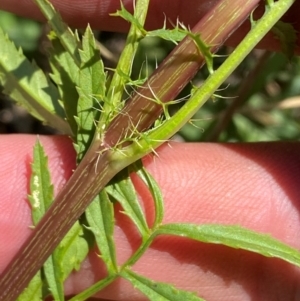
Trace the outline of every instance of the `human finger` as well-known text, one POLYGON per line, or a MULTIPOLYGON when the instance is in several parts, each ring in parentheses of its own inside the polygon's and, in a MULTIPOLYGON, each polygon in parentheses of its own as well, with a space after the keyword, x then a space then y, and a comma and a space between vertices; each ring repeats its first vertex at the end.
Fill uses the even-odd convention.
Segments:
MULTIPOLYGON (((120 1, 116 0, 92 0, 88 1, 72 0, 51 0, 53 4, 61 14, 63 18, 70 26, 81 27, 85 27, 89 23, 92 28, 107 31, 127 31, 129 27, 128 23, 120 18, 110 16, 110 14, 116 12, 120 7, 120 1)), ((219 0, 206 1, 190 0, 188 6, 184 0, 167 0, 163 1, 153 0, 150 3, 148 17, 146 23, 147 29, 156 29, 162 27, 165 21, 169 24, 176 24, 177 20, 192 28, 219 0)), ((0 9, 6 10, 17 14, 21 16, 32 18, 39 20, 43 20, 42 14, 32 0, 2 0, 0 3, 0 9)), ((300 1, 296 0, 292 7, 284 17, 283 20, 293 25, 297 32, 298 37, 297 42, 297 50, 299 54, 300 40, 300 21, 298 14, 300 7, 300 1)), ((230 37, 226 44, 236 46, 249 30, 250 26, 249 22, 245 22, 239 29, 239 30, 230 37)), ((270 33, 258 47, 270 50, 280 50, 280 45, 277 39, 270 33)), ((127 9, 132 11, 133 1, 128 0, 123 2, 127 9)), ((264 3, 265 2, 261 1, 259 8, 255 11, 259 17, 264 9, 264 3)))
MULTIPOLYGON (((299 189, 297 183, 300 164, 298 157, 300 145, 296 143, 259 144, 241 145, 191 144, 177 144, 167 145, 159 149, 159 157, 145 158, 145 164, 161 186, 164 197, 166 214, 163 223, 175 222, 237 224, 262 233, 268 233, 282 241, 299 249, 299 189)), ((229 300, 275 300, 291 300, 299 286, 299 269, 275 259, 264 258, 244 251, 234 250, 221 246, 203 244, 185 239, 173 237, 160 237, 132 269, 158 281, 170 282, 181 288, 195 291, 209 300, 229 300)), ((6 145, 1 151, 1 185, 6 193, 1 201, 1 216, 0 251, 0 270, 12 257, 31 231, 30 209, 26 200, 28 175, 34 136, 2 136, 1 146, 6 145), (16 154, 19 162, 17 167, 11 168, 16 159, 16 154), (10 229, 9 235, 4 237, 5 229, 10 229)), ((75 160, 70 141, 63 137, 40 137, 49 155, 50 166, 57 191, 71 174, 75 160)), ((66 292, 70 294, 77 293, 105 275, 105 268, 99 259, 97 251, 93 249, 79 273, 74 273, 66 282, 66 292)), ((117 246, 118 263, 122 264, 139 245, 139 237, 128 219, 117 210, 116 215, 118 225, 115 230, 115 239, 117 246)), ((143 300, 139 293, 123 280, 118 280, 97 296, 119 300, 143 300)), ((137 178, 133 178, 145 209, 150 220, 153 213, 153 206, 148 192, 137 178)))

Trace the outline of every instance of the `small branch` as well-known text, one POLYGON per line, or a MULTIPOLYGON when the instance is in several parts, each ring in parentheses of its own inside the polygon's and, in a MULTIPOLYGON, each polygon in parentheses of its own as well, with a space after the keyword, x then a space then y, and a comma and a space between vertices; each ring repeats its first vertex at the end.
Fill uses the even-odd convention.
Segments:
MULTIPOLYGON (((162 102, 173 100, 182 89, 193 77, 198 70, 204 63, 204 59, 199 53, 195 44, 191 38, 186 38, 181 42, 155 72, 148 81, 128 103, 120 114, 113 120, 106 133, 104 143, 96 139, 69 181, 59 194, 50 208, 4 272, 0 280, 1 291, 0 296, 1 301, 14 301, 52 252, 74 223, 80 216, 93 199, 115 174, 132 162, 129 158, 115 165, 110 161, 111 149, 117 143, 124 138, 126 132, 130 130, 132 126, 141 132, 150 127, 163 111, 161 106, 149 100, 154 92, 162 102)), ((193 29, 193 33, 200 33, 203 40, 209 45, 213 45, 211 51, 216 51, 233 31, 244 21, 260 0, 244 0, 242 1, 219 1, 215 7, 193 29)))

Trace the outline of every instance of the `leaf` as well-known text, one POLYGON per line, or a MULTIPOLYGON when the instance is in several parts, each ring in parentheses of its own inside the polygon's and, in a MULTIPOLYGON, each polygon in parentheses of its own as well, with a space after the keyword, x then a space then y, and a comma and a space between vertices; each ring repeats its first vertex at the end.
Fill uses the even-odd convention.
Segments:
MULTIPOLYGON (((89 146, 93 138, 93 133, 95 130, 95 121, 99 119, 101 103, 104 100, 106 87, 105 86, 106 76, 101 58, 99 49, 96 47, 94 37, 90 27, 87 27, 83 39, 82 43, 83 48, 80 52, 82 63, 79 78, 79 86, 77 90, 79 94, 78 106, 77 111, 78 117, 76 118, 78 126, 77 143, 77 152, 78 160, 80 161, 83 155, 89 146)), ((100 137, 101 133, 99 133, 100 137)))
POLYGON ((50 2, 46 0, 33 0, 37 5, 48 21, 51 27, 59 38, 61 42, 64 47, 73 58, 78 67, 81 65, 81 59, 79 54, 79 50, 80 43, 77 34, 74 34, 71 30, 62 20, 59 14, 54 8, 50 2))
POLYGON ((155 228, 161 224, 163 219, 164 213, 164 206, 162 193, 159 186, 155 180, 149 172, 143 167, 141 162, 140 164, 136 162, 134 168, 134 170, 137 174, 143 181, 148 187, 151 194, 152 195, 155 206, 155 219, 154 223, 153 228, 155 228))
POLYGON ((181 29, 180 29, 177 27, 174 28, 170 30, 165 28, 164 28, 151 31, 148 31, 146 35, 146 37, 158 37, 168 41, 170 41, 176 44, 182 40, 186 37, 187 33, 181 29))
POLYGON ((188 35, 192 38, 198 49, 198 50, 203 57, 204 57, 209 73, 212 74, 214 73, 213 66, 213 55, 210 50, 210 46, 205 43, 201 38, 200 34, 195 34, 191 32, 187 32, 188 35))
POLYGON ((137 52, 139 42, 143 35, 144 31, 142 27, 144 25, 146 18, 150 0, 138 0, 134 6, 134 17, 129 13, 121 2, 121 11, 119 11, 115 14, 111 14, 114 16, 128 17, 132 22, 127 37, 124 49, 122 51, 112 79, 109 84, 106 100, 104 103, 102 112, 98 124, 98 130, 102 131, 103 127, 107 127, 107 126, 121 110, 124 106, 125 102, 123 97, 126 92, 126 85, 130 79, 131 73, 136 52, 137 52))
POLYGON ((113 240, 114 222, 114 216, 113 205, 109 199, 107 194, 105 190, 102 190, 99 195, 88 207, 85 212, 86 218, 89 225, 88 229, 92 231, 95 237, 96 242, 99 249, 101 253, 101 257, 106 265, 109 273, 114 274, 118 271, 116 259, 115 245, 113 240))
POLYGON ((43 283, 41 277, 41 272, 39 271, 32 279, 29 284, 27 288, 20 294, 17 300, 18 301, 42 301, 43 299, 42 288, 43 290, 43 283))
POLYGON ((89 245, 87 239, 86 239, 83 226, 77 221, 68 232, 59 245, 55 251, 55 255, 57 259, 56 262, 60 266, 62 281, 66 280, 70 273, 74 270, 78 271, 82 262, 86 257, 89 251, 89 245))
POLYGON ((59 259, 57 255, 57 251, 55 250, 52 254, 45 262, 43 266, 44 273, 49 287, 49 289, 55 301, 63 301, 64 299, 63 275, 63 272, 61 268, 59 263, 59 259))
POLYGON ((207 243, 222 244, 233 248, 242 249, 257 253, 267 257, 276 257, 298 266, 300 266, 300 252, 297 250, 277 240, 269 235, 258 233, 238 226, 226 225, 217 225, 213 224, 205 225, 181 224, 167 224, 161 226, 157 231, 156 235, 174 235, 187 237, 196 240, 207 243))
POLYGON ((290 59, 293 57, 295 48, 296 48, 297 37, 297 33, 292 24, 283 22, 284 21, 278 21, 272 29, 272 31, 276 36, 279 39, 283 53, 290 59))
POLYGON ((20 105, 24 107, 34 116, 40 120, 65 134, 72 135, 69 125, 64 121, 65 115, 64 110, 58 101, 59 95, 57 89, 49 80, 38 66, 34 63, 30 63, 24 55, 21 50, 17 50, 15 46, 8 38, 0 27, 0 83, 4 88, 4 92, 17 102, 20 105))
POLYGON ((77 112, 78 94, 76 87, 78 85, 79 69, 75 62, 73 58, 64 48, 56 34, 52 31, 48 36, 52 46, 49 50, 50 52, 50 57, 49 59, 52 71, 50 75, 52 79, 56 84, 58 88, 59 94, 64 107, 66 116, 73 133, 73 137, 75 138, 77 134, 77 124, 75 120, 75 116, 77 116, 77 112))
MULTIPOLYGON (((34 149, 33 162, 31 167, 32 169, 32 173, 30 181, 30 191, 29 200, 32 207, 32 217, 34 225, 38 223, 52 202, 53 200, 53 185, 51 184, 51 180, 48 165, 48 159, 46 156, 43 147, 37 139, 34 149)), ((64 300, 64 292, 62 280, 62 272, 57 263, 54 252, 46 261, 43 266, 46 278, 51 292, 55 300, 64 300)))
POLYGON ((40 142, 37 140, 34 146, 33 157, 33 161, 31 165, 32 174, 30 180, 30 195, 28 196, 32 209, 32 214, 33 224, 36 225, 40 220, 50 205, 53 199, 53 186, 51 183, 51 179, 48 167, 48 159, 40 142))
POLYGON ((146 35, 148 37, 159 37, 168 41, 170 41, 176 44, 182 40, 187 36, 188 36, 193 40, 199 51, 200 55, 202 55, 204 58, 206 62, 208 70, 212 75, 214 71, 213 68, 213 55, 210 50, 210 46, 205 43, 201 38, 200 34, 196 34, 186 28, 182 23, 178 22, 177 23, 176 27, 170 30, 166 28, 165 23, 163 28, 161 29, 156 30, 147 32, 146 35))
POLYGON ((121 8, 121 10, 117 10, 117 12, 109 15, 114 16, 120 17, 129 22, 129 23, 134 25, 136 29, 140 30, 143 36, 144 34, 145 36, 146 32, 142 25, 135 16, 134 16, 128 11, 126 9, 122 2, 120 2, 121 8))
POLYGON ((115 199, 120 203, 124 210, 124 212, 134 223, 138 229, 143 238, 147 238, 150 231, 147 224, 144 213, 140 205, 135 189, 129 176, 127 170, 127 175, 123 174, 118 176, 116 182, 106 187, 106 191, 115 199))
POLYGON ((107 277, 97 282, 89 287, 88 288, 77 295, 70 299, 68 300, 71 301, 77 301, 92 300, 92 297, 91 299, 87 299, 94 296, 95 294, 103 289, 115 280, 118 276, 119 275, 108 275, 107 277))
POLYGON ((121 273, 121 276, 131 282, 135 288, 139 290, 149 298, 149 300, 158 301, 181 301, 185 300, 192 301, 203 301, 205 300, 199 297, 195 294, 191 292, 177 289, 171 285, 166 283, 158 282, 149 279, 137 274, 132 271, 128 269, 124 269, 121 273))

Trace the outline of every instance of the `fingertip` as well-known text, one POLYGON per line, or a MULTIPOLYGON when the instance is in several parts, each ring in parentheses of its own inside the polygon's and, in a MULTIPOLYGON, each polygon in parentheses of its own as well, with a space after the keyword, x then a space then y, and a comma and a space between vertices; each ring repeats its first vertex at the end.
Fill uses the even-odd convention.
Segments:
POLYGON ((31 215, 31 209, 27 197, 29 193, 29 184, 31 172, 30 164, 32 163, 33 151, 33 146, 38 138, 41 142, 49 159, 49 165, 52 181, 56 193, 60 190, 66 181, 71 175, 72 171, 75 167, 75 153, 70 140, 64 136, 43 136, 39 137, 31 135, 0 135, 1 142, 0 145, 0 181, 2 190, 1 195, 0 209, 1 213, 0 226, 0 271, 2 271, 23 243, 30 233, 32 224, 31 215))

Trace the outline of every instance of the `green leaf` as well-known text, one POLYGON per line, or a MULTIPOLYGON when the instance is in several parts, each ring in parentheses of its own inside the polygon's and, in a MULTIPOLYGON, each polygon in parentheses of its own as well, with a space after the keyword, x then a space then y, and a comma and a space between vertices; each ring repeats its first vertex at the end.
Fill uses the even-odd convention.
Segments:
POLYGON ((89 298, 95 295, 95 294, 103 289, 115 280, 118 276, 118 275, 114 274, 116 275, 110 275, 103 279, 99 281, 92 285, 82 292, 70 299, 68 300, 71 301, 79 301, 90 300, 87 298, 89 298))
POLYGON ((137 174, 143 181, 148 187, 151 194, 152 195, 155 206, 155 218, 153 228, 155 228, 161 224, 163 219, 164 213, 164 206, 162 193, 159 186, 155 180, 149 172, 142 165, 137 162, 134 165, 134 170, 137 174))
POLYGON ((34 63, 30 63, 24 55, 21 50, 17 50, 15 46, 8 38, 0 27, 0 83, 4 88, 4 92, 17 102, 19 104, 26 108, 31 114, 40 120, 65 134, 72 135, 69 125, 64 121, 65 115, 64 110, 58 101, 59 95, 56 88, 45 75, 39 67, 34 63))
POLYGON ((138 48, 138 44, 143 35, 143 30, 142 26, 144 25, 146 18, 150 0, 140 0, 135 3, 134 12, 134 17, 129 13, 121 2, 121 10, 112 15, 124 17, 124 18, 132 21, 131 26, 127 37, 125 46, 121 54, 113 77, 109 85, 106 101, 104 103, 102 112, 98 124, 98 130, 100 131, 120 112, 124 105, 123 96, 126 84, 127 84, 131 74, 134 58, 138 48))
POLYGON ((13 14, 4 11, 0 11, 0 26, 8 35, 10 39, 14 42, 17 47, 21 47, 25 53, 28 51, 35 51, 38 45, 39 40, 41 35, 42 28, 41 24, 33 20, 25 18, 21 18, 13 14))
POLYGON ((200 55, 202 55, 204 58, 206 62, 208 70, 209 70, 210 74, 213 74, 214 70, 213 69, 213 55, 210 50, 210 46, 205 43, 201 38, 200 34, 196 34, 187 29, 184 25, 179 22, 178 21, 176 27, 171 30, 166 29, 164 24, 164 28, 152 31, 147 32, 146 35, 148 37, 159 37, 166 40, 170 41, 176 44, 181 41, 181 40, 187 36, 189 36, 193 40, 199 51, 200 55))
POLYGON ((131 24, 137 29, 140 30, 141 34, 144 35, 146 34, 146 30, 144 29, 142 25, 136 17, 134 16, 128 11, 126 9, 122 2, 119 4, 121 5, 121 9, 119 11, 118 9, 116 13, 109 14, 112 16, 120 17, 122 18, 131 24))
POLYGON ((116 259, 115 245, 113 240, 114 222, 114 212, 113 205, 109 199, 107 194, 105 190, 102 190, 99 195, 89 206, 86 210, 85 213, 89 226, 88 229, 92 231, 95 237, 96 242, 99 249, 101 253, 101 257, 106 265, 108 270, 109 274, 114 274, 118 271, 116 259))
POLYGON ((221 244, 234 248, 246 250, 260 254, 267 257, 276 257, 298 266, 300 266, 300 252, 297 250, 277 240, 269 235, 258 233, 238 226, 226 225, 217 225, 213 224, 207 225, 179 224, 167 224, 161 226, 158 230, 156 234, 172 235, 183 236, 206 243, 221 244))
POLYGON ((67 278, 73 270, 78 271, 82 262, 86 257, 89 251, 89 245, 87 240, 84 234, 84 229, 82 225, 77 221, 72 227, 67 234, 63 239, 55 251, 56 261, 60 268, 61 272, 61 280, 62 282, 67 279, 67 278))
POLYGON ((43 289, 43 283, 41 277, 41 272, 39 271, 32 279, 29 284, 27 288, 20 294, 17 300, 18 301, 42 301, 43 299, 43 293, 42 295, 43 289))
MULTIPOLYGON (((79 94, 77 113, 78 134, 77 135, 77 146, 78 160, 80 161, 83 155, 89 146, 93 138, 93 133, 95 130, 95 121, 98 120, 102 103, 105 97, 105 88, 106 76, 101 58, 99 49, 96 47, 94 37, 90 27, 87 27, 83 39, 82 44, 83 48, 80 52, 82 63, 79 76, 79 86, 77 90, 79 94)), ((100 132, 98 139, 102 139, 100 132)), ((101 129, 102 133, 105 129, 101 129)))
POLYGON ((33 0, 37 5, 48 21, 51 27, 56 33, 64 47, 73 58, 75 63, 79 66, 81 65, 81 61, 78 48, 79 50, 80 43, 77 34, 74 34, 71 30, 62 20, 59 14, 54 8, 50 2, 46 0, 33 0))
POLYGON ((147 32, 146 37, 158 37, 168 41, 170 41, 176 44, 182 40, 186 37, 187 33, 181 29, 180 29, 176 26, 175 28, 170 30, 165 28, 155 30, 147 32))
POLYGON ((28 196, 32 209, 32 214, 33 224, 36 225, 42 217, 50 205, 53 200, 53 186, 51 183, 51 179, 48 167, 48 159, 40 142, 37 140, 34 146, 33 155, 33 161, 31 165, 32 174, 30 180, 30 195, 28 196))
MULTIPOLYGON (((32 218, 35 226, 43 216, 51 204, 53 200, 53 186, 51 183, 51 179, 48 166, 48 159, 46 156, 43 148, 38 139, 34 147, 33 162, 31 166, 32 172, 30 182, 30 190, 29 201, 32 207, 32 218)), ((62 280, 62 272, 58 265, 56 255, 55 257, 56 250, 46 261, 43 266, 46 278, 51 292, 55 300, 64 300, 64 292, 62 280)))
POLYGON ((181 301, 185 300, 192 301, 205 301, 201 298, 195 294, 188 291, 180 290, 167 283, 157 282, 137 274, 132 271, 128 269, 124 269, 121 273, 121 276, 131 282, 133 286, 139 290, 149 298, 149 300, 158 301, 181 301))
POLYGON ((140 205, 136 192, 129 175, 127 169, 122 174, 116 177, 116 182, 106 187, 106 191, 115 199, 120 203, 124 210, 124 212, 134 223, 138 229, 144 239, 146 239, 149 235, 150 231, 148 227, 144 213, 140 205))
MULTIPOLYGON (((73 270, 79 270, 81 262, 86 258, 89 250, 88 242, 83 236, 84 232, 82 227, 78 221, 72 226, 72 227, 52 254, 47 260, 43 266, 46 279, 50 290, 55 300, 64 300, 64 293, 63 282, 73 270)), ((51 183, 51 179, 48 167, 48 160, 42 146, 38 140, 34 148, 34 153, 32 167, 32 173, 30 183, 30 191, 29 200, 32 207, 32 217, 34 225, 37 224, 51 204, 53 200, 53 187, 51 183)))
POLYGON ((57 251, 55 250, 52 254, 45 262, 43 266, 44 273, 49 287, 49 289, 55 301, 63 301, 64 299, 63 275, 63 272, 61 268, 59 263, 59 259, 57 255, 57 251))
POLYGON ((73 137, 75 138, 77 134, 77 124, 75 120, 75 116, 77 116, 77 112, 78 94, 76 87, 78 84, 79 71, 79 67, 75 63, 73 58, 64 48, 56 34, 52 31, 48 36, 52 46, 49 50, 50 54, 50 58, 49 59, 52 71, 50 75, 52 79, 56 84, 58 88, 60 99, 63 104, 68 122, 71 128, 73 133, 73 137))
POLYGON ((295 48, 296 48, 297 37, 297 33, 292 24, 283 22, 284 21, 278 21, 272 29, 272 31, 279 40, 281 45, 281 48, 284 54, 290 59, 293 57, 295 48))

